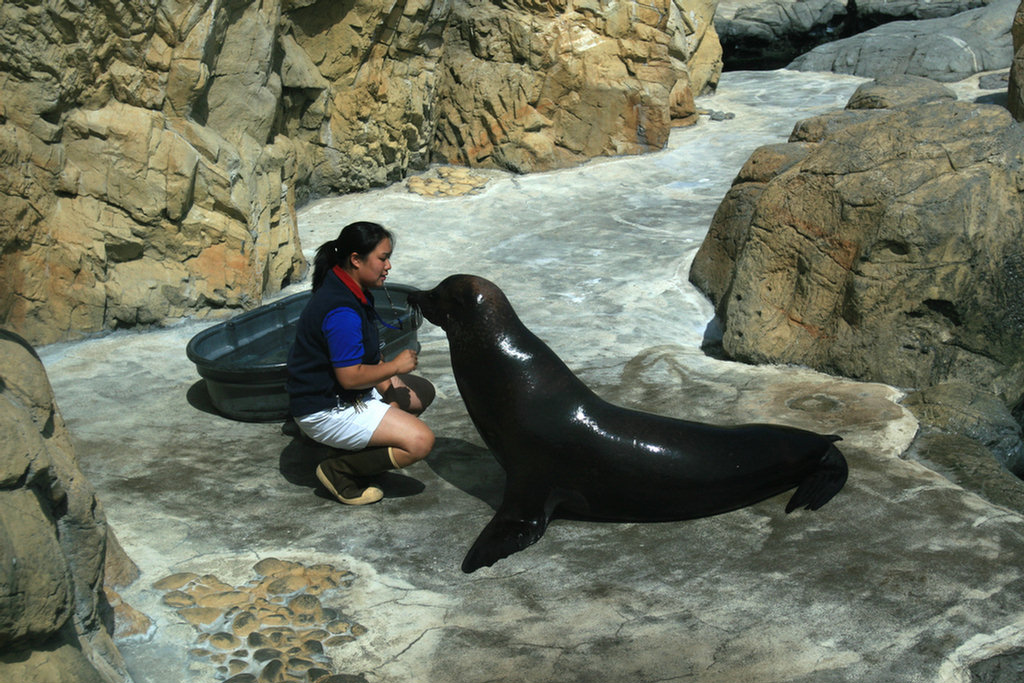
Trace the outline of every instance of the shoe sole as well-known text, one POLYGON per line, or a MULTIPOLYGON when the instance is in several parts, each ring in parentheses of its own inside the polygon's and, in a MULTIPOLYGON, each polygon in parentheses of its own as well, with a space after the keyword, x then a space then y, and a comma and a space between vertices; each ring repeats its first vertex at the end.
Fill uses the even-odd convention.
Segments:
POLYGON ((356 506, 371 504, 377 502, 383 498, 383 494, 382 490, 374 486, 370 486, 366 487, 360 496, 353 498, 346 498, 338 491, 319 465, 317 466, 316 473, 317 478, 334 497, 343 504, 356 506))

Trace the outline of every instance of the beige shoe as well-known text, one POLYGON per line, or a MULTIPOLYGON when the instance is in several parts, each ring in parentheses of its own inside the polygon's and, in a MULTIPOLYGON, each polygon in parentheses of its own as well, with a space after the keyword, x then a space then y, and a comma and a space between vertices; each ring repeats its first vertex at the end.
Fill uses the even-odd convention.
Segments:
POLYGON ((375 486, 361 487, 343 471, 334 465, 334 458, 323 462, 316 468, 316 476, 326 489, 342 503, 348 505, 364 505, 374 503, 383 498, 383 491, 375 486))

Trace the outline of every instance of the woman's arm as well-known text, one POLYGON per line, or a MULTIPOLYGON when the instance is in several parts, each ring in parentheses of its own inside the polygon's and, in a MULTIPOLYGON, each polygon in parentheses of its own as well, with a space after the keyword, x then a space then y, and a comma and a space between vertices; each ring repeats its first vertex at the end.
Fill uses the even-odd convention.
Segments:
POLYGON ((373 365, 361 364, 334 368, 335 375, 342 387, 349 390, 362 390, 377 386, 395 375, 409 373, 418 366, 417 352, 407 349, 398 354, 393 360, 373 365))

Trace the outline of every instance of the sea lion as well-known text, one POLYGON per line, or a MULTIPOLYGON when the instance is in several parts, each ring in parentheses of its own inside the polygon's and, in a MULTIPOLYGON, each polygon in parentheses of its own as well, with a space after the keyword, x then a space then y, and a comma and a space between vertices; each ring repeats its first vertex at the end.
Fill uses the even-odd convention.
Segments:
POLYGON ((409 301, 426 319, 446 331, 456 382, 474 425, 507 474, 504 497, 492 520, 483 530, 461 564, 468 574, 539 541, 556 510, 594 519, 621 521, 666 521, 704 517, 740 508, 797 487, 785 510, 820 508, 844 486, 848 472, 845 458, 833 443, 841 438, 784 426, 758 424, 724 427, 666 417, 611 405, 592 392, 546 344, 523 325, 503 292, 494 283, 472 275, 451 275, 430 291, 410 294, 409 301))

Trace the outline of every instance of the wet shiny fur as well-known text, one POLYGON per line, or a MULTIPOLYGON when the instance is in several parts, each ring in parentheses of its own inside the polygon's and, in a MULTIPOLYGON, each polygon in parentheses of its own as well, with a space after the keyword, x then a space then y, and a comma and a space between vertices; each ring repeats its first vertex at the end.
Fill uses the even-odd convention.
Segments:
POLYGON ((740 508, 797 487, 785 510, 819 508, 840 490, 848 477, 846 461, 834 444, 839 438, 783 426, 749 425, 722 427, 670 418, 611 405, 588 389, 548 346, 522 324, 502 290, 479 276, 453 275, 428 292, 413 293, 408 300, 429 320, 446 331, 456 381, 473 423, 508 475, 503 501, 466 556, 461 567, 466 573, 491 564, 540 540, 555 511, 599 519, 623 521, 664 521, 703 517, 740 508))

